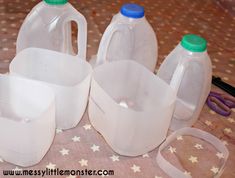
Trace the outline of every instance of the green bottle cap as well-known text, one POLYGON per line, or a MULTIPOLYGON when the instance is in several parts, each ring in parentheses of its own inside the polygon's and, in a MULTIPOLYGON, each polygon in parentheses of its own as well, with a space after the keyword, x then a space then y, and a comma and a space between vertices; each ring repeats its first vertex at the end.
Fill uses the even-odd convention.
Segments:
POLYGON ((47 4, 52 5, 63 5, 67 3, 69 1, 67 0, 44 0, 47 4))
POLYGON ((192 34, 188 34, 184 36, 183 37, 181 41, 181 45, 186 49, 192 52, 204 52, 207 48, 207 41, 203 38, 199 36, 192 34))

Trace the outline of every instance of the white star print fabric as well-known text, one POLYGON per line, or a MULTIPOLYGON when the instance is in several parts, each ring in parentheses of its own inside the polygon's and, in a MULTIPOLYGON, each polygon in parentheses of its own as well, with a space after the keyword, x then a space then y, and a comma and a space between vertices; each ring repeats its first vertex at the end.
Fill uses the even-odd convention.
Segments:
MULTIPOLYGON (((214 0, 203 0, 199 1, 187 0, 176 1, 174 0, 134 0, 130 1, 124 0, 70 0, 68 1, 86 17, 88 24, 88 37, 87 54, 88 58, 96 54, 101 37, 105 29, 110 22, 112 16, 118 12, 121 5, 127 2, 134 2, 144 6, 147 19, 152 26, 157 35, 159 43, 159 52, 157 68, 182 37, 185 33, 194 33, 202 36, 208 40, 208 52, 212 60, 213 70, 213 75, 219 76, 225 81, 235 86, 235 18, 231 16, 214 3, 214 0)), ((116 154, 108 145, 103 138, 90 124, 87 113, 86 112, 83 118, 76 128, 68 130, 57 129, 54 141, 49 151, 39 164, 29 168, 32 169, 53 169, 57 168, 64 169, 89 169, 114 170, 114 176, 108 176, 111 178, 169 178, 160 168, 156 162, 157 148, 150 152, 138 157, 126 157, 116 154)), ((224 155, 209 144, 200 139, 179 135, 176 139, 162 151, 163 156, 174 165, 179 168, 185 169, 185 175, 190 175, 194 177, 210 178, 218 172, 220 167, 220 162, 224 159, 224 155)), ((17 0, 0 0, 0 73, 7 73, 9 65, 15 54, 15 45, 18 31, 25 17, 29 12, 40 0, 29 0, 25 1, 17 0)), ((235 109, 232 110, 232 114, 228 117, 222 117, 212 111, 205 105, 199 119, 194 126, 210 133, 217 137, 228 147, 230 154, 222 177, 229 178, 234 178, 235 172, 235 109)), ((3 178, 2 170, 18 170, 25 169, 8 163, 0 156, 0 177, 3 178)), ((212 91, 223 92, 213 85, 212 91)), ((61 178, 78 178, 74 176, 61 176, 61 178)), ((73 29, 73 42, 76 43, 75 32, 73 29)), ((98 178, 102 176, 80 176, 85 177, 98 178)), ((58 176, 48 176, 48 178, 58 178, 58 176)), ((9 176, 12 178, 19 178, 19 176, 9 176)))
POLYGON ((157 162, 160 167, 164 170, 166 174, 175 178, 182 178, 201 177, 203 173, 203 178, 204 177, 217 177, 223 173, 223 168, 226 163, 229 153, 227 149, 224 145, 222 141, 210 134, 201 130, 193 128, 183 128, 172 133, 160 147, 158 153, 157 158, 157 162), (194 145, 194 149, 189 145, 194 145), (183 135, 177 136, 179 134, 185 134, 183 135), (206 152, 206 156, 203 156, 206 152), (182 139, 177 139, 180 137, 182 139), (219 150, 221 152, 216 152, 219 150), (170 146, 166 146, 170 144, 170 146), (204 173, 199 172, 201 171, 204 173))

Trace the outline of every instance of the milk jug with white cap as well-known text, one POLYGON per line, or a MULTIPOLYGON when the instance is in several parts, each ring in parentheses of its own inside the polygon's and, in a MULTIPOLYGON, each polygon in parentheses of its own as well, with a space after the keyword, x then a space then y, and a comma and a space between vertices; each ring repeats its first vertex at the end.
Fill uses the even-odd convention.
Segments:
POLYGON ((24 21, 20 29, 17 40, 17 53, 26 48, 32 47, 43 48, 56 51, 71 54, 75 54, 72 45, 72 40, 71 25, 71 21, 74 21, 77 25, 78 29, 78 37, 77 41, 78 47, 78 56, 81 58, 86 58, 87 31, 87 24, 86 20, 83 15, 76 10, 67 0, 43 0, 33 8, 24 21))
POLYGON ((174 87, 177 92, 177 96, 176 107, 174 112, 172 121, 171 125, 171 129, 174 130, 184 127, 193 125, 196 121, 200 113, 208 95, 210 91, 211 86, 212 70, 211 61, 208 55, 207 50, 207 43, 205 39, 196 35, 192 34, 186 34, 177 46, 166 58, 161 65, 158 71, 157 75, 164 80, 169 84, 174 87))
MULTIPOLYGON (((146 19, 144 9, 142 6, 135 4, 124 4, 121 8, 120 12, 113 17, 111 22, 105 31, 102 37, 99 47, 98 52, 102 55, 107 53, 107 61, 110 61, 124 59, 130 59, 135 61, 146 66, 149 70, 154 71, 156 65, 157 59, 158 50, 157 39, 155 34, 151 26, 146 19)), ((96 64, 99 65, 103 59, 97 58, 96 64)))

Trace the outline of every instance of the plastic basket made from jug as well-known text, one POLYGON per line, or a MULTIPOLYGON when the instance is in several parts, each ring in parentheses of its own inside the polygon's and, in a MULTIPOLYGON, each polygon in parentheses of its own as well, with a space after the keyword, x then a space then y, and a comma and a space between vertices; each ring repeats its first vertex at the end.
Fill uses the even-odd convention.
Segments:
POLYGON ((56 123, 58 128, 64 129, 68 129, 76 126, 81 119, 85 111, 88 99, 92 69, 89 63, 81 59, 76 56, 69 55, 57 52, 44 49, 34 48, 27 48, 16 55, 10 65, 10 72, 11 74, 43 82, 49 86, 54 90, 56 98, 56 123))
POLYGON ((94 70, 92 79, 88 110, 89 118, 91 123, 97 131, 101 133, 113 150, 119 154, 129 156, 135 156, 143 154, 157 147, 166 137, 173 111, 176 98, 176 93, 169 85, 149 71, 147 68, 131 60, 121 60, 103 64, 95 68, 94 70))
POLYGON ((23 167, 35 165, 42 159, 52 144, 55 132, 55 97, 53 92, 50 88, 35 81, 0 75, 0 157, 6 161, 23 167))

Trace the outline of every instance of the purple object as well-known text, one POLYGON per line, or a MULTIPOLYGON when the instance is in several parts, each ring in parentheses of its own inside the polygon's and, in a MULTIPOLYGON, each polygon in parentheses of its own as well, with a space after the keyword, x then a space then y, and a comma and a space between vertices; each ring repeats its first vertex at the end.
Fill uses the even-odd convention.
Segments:
POLYGON ((219 114, 223 116, 229 116, 231 113, 231 108, 235 108, 235 98, 233 97, 215 92, 210 92, 206 102, 209 107, 214 111, 219 114))

